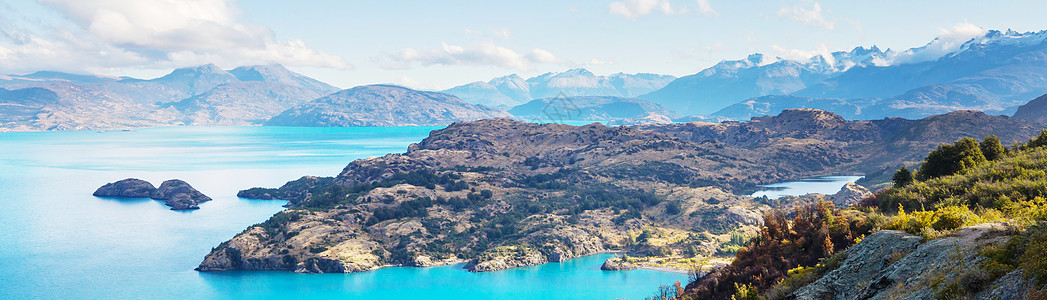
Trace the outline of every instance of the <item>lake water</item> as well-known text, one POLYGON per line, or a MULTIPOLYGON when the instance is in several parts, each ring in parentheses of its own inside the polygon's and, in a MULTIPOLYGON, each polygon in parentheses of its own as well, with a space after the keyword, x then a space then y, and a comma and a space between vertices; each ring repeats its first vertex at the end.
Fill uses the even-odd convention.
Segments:
POLYGON ((797 196, 812 193, 818 193, 830 195, 838 192, 845 184, 856 181, 863 176, 823 176, 821 177, 810 178, 792 182, 787 182, 761 186, 765 189, 752 193, 751 197, 758 197, 767 196, 768 198, 775 199, 784 196, 797 196))
POLYGON ((0 299, 46 298, 79 299, 192 299, 207 298, 238 299, 338 297, 356 299, 397 299, 401 298, 456 299, 488 298, 501 299, 638 299, 652 295, 659 285, 687 279, 681 274, 644 270, 601 272, 598 266, 610 255, 598 255, 532 267, 486 273, 470 273, 458 266, 427 268, 388 268, 356 274, 298 274, 287 272, 244 272, 200 273, 193 270, 212 247, 281 210, 284 202, 238 199, 236 191, 254 186, 275 187, 304 175, 335 176, 350 160, 405 151, 407 146, 424 138, 433 127, 361 128, 200 127, 171 127, 119 132, 66 132, 0 133, 0 299), (201 204, 199 211, 173 212, 161 202, 147 199, 123 200, 91 197, 97 186, 128 177, 142 178, 158 186, 164 179, 183 179, 215 200, 201 204))

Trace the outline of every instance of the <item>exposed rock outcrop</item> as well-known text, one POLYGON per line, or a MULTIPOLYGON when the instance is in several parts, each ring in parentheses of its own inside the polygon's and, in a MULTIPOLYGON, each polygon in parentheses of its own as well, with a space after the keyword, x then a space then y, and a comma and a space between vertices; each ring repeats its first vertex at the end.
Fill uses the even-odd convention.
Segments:
POLYGON ((619 257, 613 257, 608 259, 601 265, 601 270, 608 271, 613 271, 630 270, 637 269, 637 266, 629 262, 625 261, 619 257))
POLYGON ((152 196, 156 189, 152 184, 144 180, 133 178, 128 178, 122 180, 106 184, 96 190, 93 194, 94 196, 105 197, 135 197, 142 198, 152 196))
MULTIPOLYGON (((847 250, 847 257, 839 268, 828 273, 816 281, 796 291, 792 296, 796 299, 929 299, 934 297, 933 285, 940 284, 943 279, 960 278, 970 272, 979 272, 976 267, 985 258, 979 258, 979 250, 986 244, 1001 244, 1007 241, 1008 225, 999 223, 985 223, 961 229, 949 237, 933 240, 920 244, 921 238, 904 232, 885 230, 873 234, 847 250)), ((1015 283, 1013 276, 1009 275, 987 284, 986 294, 1005 295, 1002 299, 1022 299, 1024 295, 1021 282, 1015 283)))
POLYGON ((855 183, 847 183, 842 187, 840 191, 830 197, 830 201, 837 207, 843 208, 852 206, 858 203, 862 200, 873 195, 873 193, 864 187, 855 183))
POLYGON ((171 206, 173 211, 174 210, 198 209, 197 204, 212 200, 212 199, 194 188, 184 181, 177 179, 172 179, 163 182, 150 197, 157 200, 166 200, 166 205, 171 206))
POLYGON ((472 272, 485 272, 502 270, 519 267, 532 266, 542 264, 548 262, 547 257, 537 250, 529 247, 521 246, 507 246, 491 249, 481 254, 472 260, 466 265, 466 269, 472 272))

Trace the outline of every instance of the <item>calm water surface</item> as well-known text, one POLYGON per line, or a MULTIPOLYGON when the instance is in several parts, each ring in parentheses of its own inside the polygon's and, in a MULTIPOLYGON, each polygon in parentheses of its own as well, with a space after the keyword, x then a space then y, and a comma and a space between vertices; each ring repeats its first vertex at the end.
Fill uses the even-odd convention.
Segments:
POLYGON ((863 177, 861 176, 824 176, 820 177, 810 178, 797 181, 780 183, 762 186, 766 189, 755 192, 750 196, 755 197, 766 196, 773 199, 785 196, 797 196, 810 193, 835 194, 847 183, 854 182, 863 177))
POLYGON ((388 268, 356 274, 298 274, 286 272, 243 272, 203 273, 192 271, 211 248, 282 209, 283 201, 246 200, 235 197, 236 191, 254 186, 275 187, 304 175, 336 175, 350 160, 405 151, 407 146, 424 138, 433 127, 366 128, 198 127, 138 129, 130 132, 68 132, 0 133, 0 299, 44 298, 83 299, 115 298, 180 299, 218 298, 238 299, 337 297, 354 299, 449 298, 544 299, 638 299, 652 295, 657 285, 686 280, 686 275, 646 270, 603 272, 598 267, 609 255, 598 255, 538 266, 490 273, 468 273, 459 266, 428 268, 388 268), (90 195, 98 186, 127 177, 143 178, 158 186, 165 179, 182 178, 215 200, 201 204, 200 211, 172 212, 158 200, 97 198, 90 195))

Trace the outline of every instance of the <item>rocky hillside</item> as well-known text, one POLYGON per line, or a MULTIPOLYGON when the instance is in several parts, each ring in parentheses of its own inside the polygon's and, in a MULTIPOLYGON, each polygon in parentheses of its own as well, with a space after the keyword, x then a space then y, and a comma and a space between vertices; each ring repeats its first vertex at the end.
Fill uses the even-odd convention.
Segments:
MULTIPOLYGON (((662 261, 681 262, 735 250, 771 206, 799 206, 800 197, 773 201, 735 196, 733 192, 751 191, 757 185, 818 175, 837 174, 868 167, 863 159, 880 155, 874 151, 896 141, 900 133, 924 121, 888 120, 883 122, 847 121, 826 111, 792 110, 776 116, 740 123, 709 124, 704 123, 611 127, 595 124, 581 126, 524 123, 503 118, 455 123, 412 145, 406 153, 353 161, 334 177, 304 177, 278 188, 255 188, 242 191, 239 197, 288 200, 291 208, 216 247, 201 264, 199 270, 290 270, 302 272, 352 272, 372 269, 384 264, 427 265, 467 260, 472 271, 487 271, 554 261, 612 249, 663 257, 662 261)), ((995 122, 1010 122, 1009 118, 987 118, 986 129, 1000 128, 995 122)), ((902 151, 892 154, 904 158, 912 154, 902 151)))
POLYGON ((466 121, 509 116, 506 112, 484 106, 469 104, 453 96, 441 93, 418 91, 398 86, 384 85, 368 85, 345 90, 296 106, 283 112, 267 121, 264 125, 273 126, 347 127, 360 126, 430 126, 445 125, 459 121, 466 121))
POLYGON ((967 138, 939 146, 928 154, 915 174, 903 168, 895 173, 893 186, 861 201, 855 207, 839 209, 826 202, 797 211, 791 222, 781 212, 766 214, 760 236, 740 251, 732 264, 717 270, 689 284, 683 293, 675 295, 674 299, 1039 299, 1047 295, 1047 263, 1041 255, 1047 246, 1047 204, 1043 197, 1047 152, 1047 134, 1047 129, 1027 142, 1005 148, 997 139, 989 137, 979 141, 967 138))
POLYGON ((1017 108, 1012 118, 1027 120, 1045 124, 1047 124, 1047 94, 1044 95, 1032 100, 1025 104, 1017 108))

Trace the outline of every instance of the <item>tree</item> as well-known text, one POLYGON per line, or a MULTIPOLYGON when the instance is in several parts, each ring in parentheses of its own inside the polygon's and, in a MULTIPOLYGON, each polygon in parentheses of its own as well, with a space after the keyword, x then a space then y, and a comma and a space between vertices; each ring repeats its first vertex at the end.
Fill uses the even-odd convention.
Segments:
POLYGON ((1028 148, 1033 148, 1038 147, 1047 146, 1047 129, 1046 129, 1042 131, 1041 131, 1039 135, 1036 137, 1030 140, 1026 146, 1028 148))
POLYGON ((938 146, 938 148, 929 153, 926 159, 916 175, 918 180, 925 180, 955 174, 973 166, 986 160, 976 140, 968 137, 957 141, 952 144, 943 144, 938 146))
POLYGON ((998 138, 994 135, 987 135, 984 139, 979 145, 981 151, 987 160, 994 160, 1001 157, 1007 153, 1007 149, 1003 146, 998 138))
POLYGON ((895 187, 902 187, 911 184, 914 180, 912 172, 903 166, 899 169, 898 169, 892 178, 895 187))

